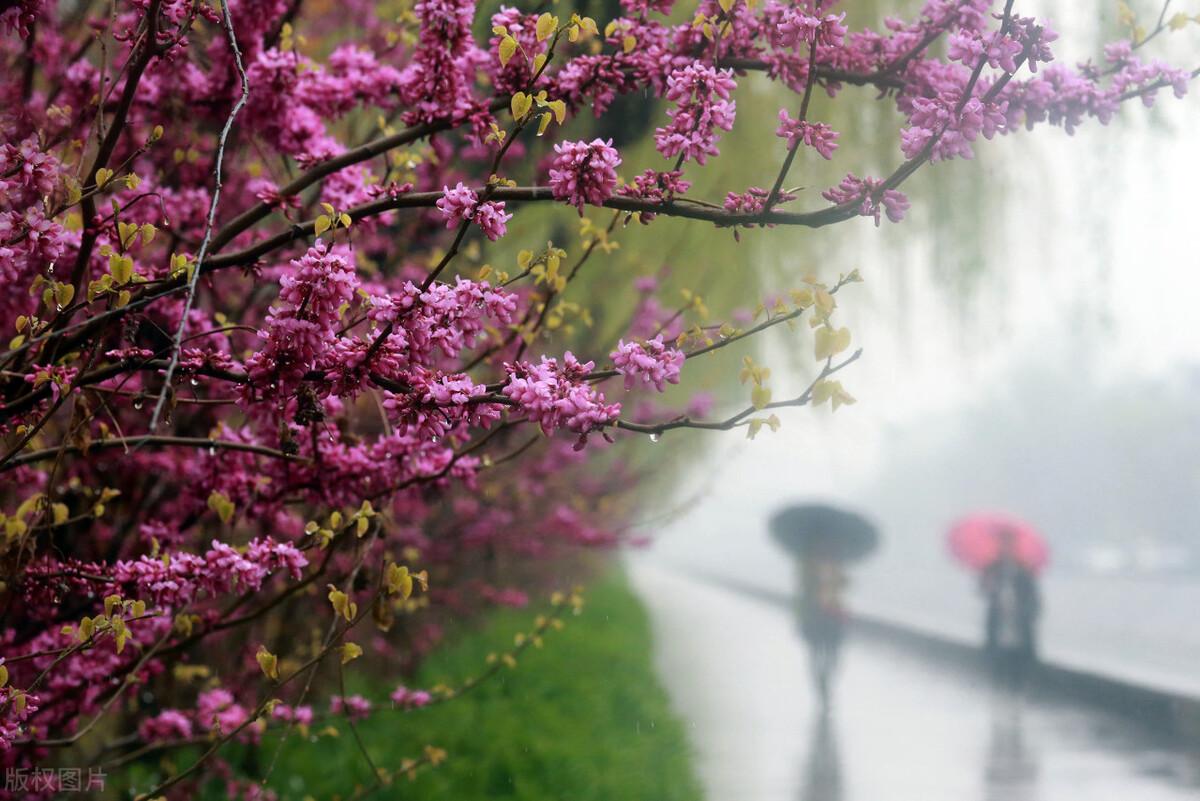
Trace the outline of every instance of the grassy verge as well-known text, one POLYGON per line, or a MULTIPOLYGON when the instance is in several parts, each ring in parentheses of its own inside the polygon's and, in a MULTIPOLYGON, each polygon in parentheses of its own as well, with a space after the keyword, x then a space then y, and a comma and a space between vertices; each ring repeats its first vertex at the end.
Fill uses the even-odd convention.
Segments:
MULTIPOLYGON (((381 711, 359 727, 369 753, 380 767, 396 768, 404 758, 419 757, 427 743, 447 751, 444 764, 376 791, 371 798, 440 798, 468 801, 495 799, 595 801, 688 801, 701 798, 681 724, 672 714, 652 666, 648 620, 622 575, 615 570, 586 589, 586 606, 580 617, 568 617, 565 629, 547 636, 544 649, 526 649, 515 669, 503 671, 470 693, 447 704, 407 713, 381 711)), ((284 751, 270 783, 283 798, 332 798, 368 781, 370 773, 348 732, 309 744, 294 738, 284 751)), ((509 648, 517 631, 528 630, 535 610, 497 612, 481 629, 466 634, 431 657, 413 686, 452 684, 480 671, 488 653, 509 648)), ((371 697, 386 697, 388 687, 376 687, 371 697)))

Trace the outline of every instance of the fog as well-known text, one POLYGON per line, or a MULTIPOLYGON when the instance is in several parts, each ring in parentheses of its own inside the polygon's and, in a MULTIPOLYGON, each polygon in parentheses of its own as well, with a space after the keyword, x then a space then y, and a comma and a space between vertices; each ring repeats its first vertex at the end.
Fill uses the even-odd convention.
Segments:
MULTIPOLYGON (((787 287, 814 268, 829 280, 857 266, 866 280, 839 293, 839 321, 850 328, 864 356, 838 377, 859 402, 839 410, 789 410, 778 433, 763 432, 754 443, 715 437, 681 486, 676 502, 688 512, 654 527, 654 560, 790 588, 791 566, 766 538, 765 518, 787 501, 822 498, 863 512, 880 524, 885 546, 856 576, 850 603, 967 636, 976 636, 980 613, 972 578, 951 563, 944 546, 945 528, 957 515, 977 509, 1002 509, 1029 519, 1044 532, 1052 547, 1045 628, 1047 653, 1067 662, 1103 661, 1109 671, 1195 687, 1191 669, 1200 650, 1179 602, 1200 600, 1200 328, 1195 320, 1200 288, 1196 242, 1195 181, 1199 173, 1200 105, 1163 96, 1155 109, 1128 108, 1106 128, 1091 123, 1072 136, 1048 127, 980 144, 978 159, 938 165, 905 184, 915 210, 903 224, 875 229, 870 220, 771 237, 770 249, 747 242, 746 257, 770 284, 787 287)), ((803 327, 771 336, 759 360, 773 368, 775 398, 795 396, 812 378, 811 337, 803 327)), ((869 111, 840 123, 861 161, 884 173, 899 158, 869 145, 892 134, 894 119, 869 111)), ((1110 22, 1081 7, 1042 3, 1072 46, 1096 40, 1110 22)), ((1194 35, 1164 41, 1163 54, 1181 61, 1196 50, 1194 35)), ((1059 49, 1060 58, 1081 60, 1095 53, 1059 49)), ((833 170, 856 169, 852 156, 833 170)))

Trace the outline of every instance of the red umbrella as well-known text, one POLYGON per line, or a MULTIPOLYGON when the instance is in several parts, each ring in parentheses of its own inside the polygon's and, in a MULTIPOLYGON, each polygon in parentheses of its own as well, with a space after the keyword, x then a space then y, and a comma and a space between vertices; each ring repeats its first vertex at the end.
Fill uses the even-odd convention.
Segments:
POLYGON ((999 558, 1006 539, 1010 541, 1016 560, 1032 571, 1040 571, 1048 562, 1049 548, 1039 531, 1029 523, 1013 516, 996 512, 981 512, 968 515, 956 522, 949 530, 948 542, 951 553, 960 561, 973 570, 982 570, 999 558))

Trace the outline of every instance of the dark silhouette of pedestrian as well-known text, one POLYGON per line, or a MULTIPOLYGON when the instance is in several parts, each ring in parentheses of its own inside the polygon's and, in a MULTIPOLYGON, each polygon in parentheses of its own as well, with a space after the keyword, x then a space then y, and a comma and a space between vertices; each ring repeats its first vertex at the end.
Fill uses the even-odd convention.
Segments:
POLYGON ((1014 546, 1015 538, 1011 532, 1001 532, 999 557, 982 572, 981 579, 981 590, 986 599, 986 651, 994 679, 999 687, 1012 691, 1022 690, 1036 661, 1036 628, 1041 605, 1037 579, 1033 572, 1018 560, 1014 546))
POLYGON ((822 708, 827 709, 830 700, 832 679, 836 671, 842 642, 845 635, 847 614, 844 602, 844 591, 848 581, 840 563, 835 560, 810 557, 800 559, 800 596, 799 625, 808 648, 812 676, 822 708))

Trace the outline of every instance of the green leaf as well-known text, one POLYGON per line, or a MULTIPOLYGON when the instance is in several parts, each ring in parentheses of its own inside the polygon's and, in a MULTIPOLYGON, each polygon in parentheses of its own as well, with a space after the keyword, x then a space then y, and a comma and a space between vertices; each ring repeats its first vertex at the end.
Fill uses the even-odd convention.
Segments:
POLYGON ((514 38, 506 34, 501 40, 499 46, 499 58, 502 66, 506 66, 508 62, 517 50, 518 44, 514 38))

